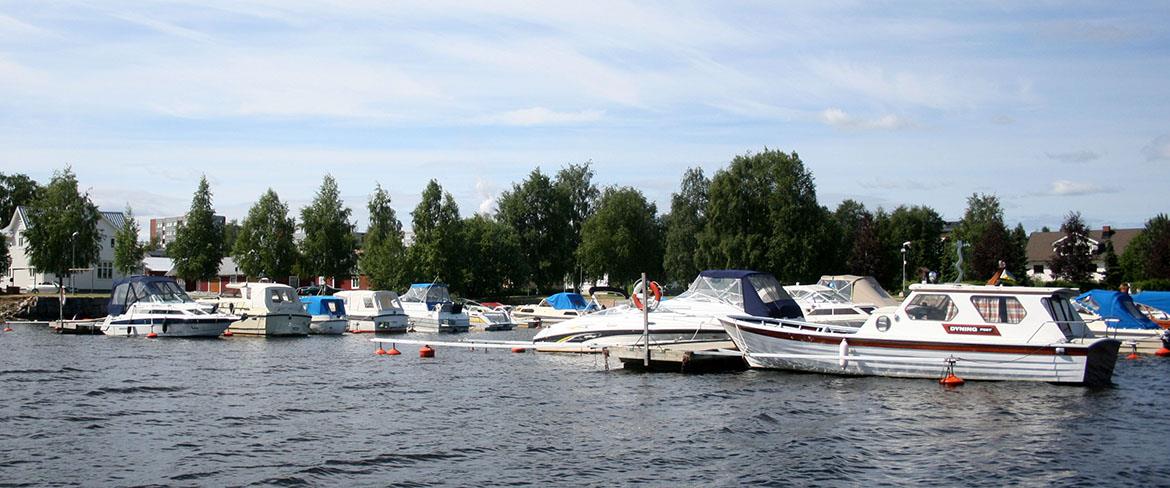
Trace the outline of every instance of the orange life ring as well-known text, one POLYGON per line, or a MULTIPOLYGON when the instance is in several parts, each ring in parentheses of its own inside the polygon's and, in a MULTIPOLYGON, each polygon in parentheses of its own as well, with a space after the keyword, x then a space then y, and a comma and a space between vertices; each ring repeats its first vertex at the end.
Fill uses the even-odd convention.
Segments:
MULTIPOLYGON (((654 295, 654 303, 659 303, 662 298, 662 293, 659 284, 655 281, 651 281, 649 285, 649 291, 654 295)), ((635 291, 633 294, 633 302, 638 309, 642 310, 644 306, 639 296, 640 294, 638 289, 641 285, 635 287, 635 291)))

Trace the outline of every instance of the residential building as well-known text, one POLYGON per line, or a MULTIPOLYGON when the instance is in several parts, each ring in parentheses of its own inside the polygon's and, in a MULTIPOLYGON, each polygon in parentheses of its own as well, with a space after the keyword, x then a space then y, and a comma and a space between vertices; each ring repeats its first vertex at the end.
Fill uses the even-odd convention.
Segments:
MULTIPOLYGON (((1068 237, 1063 232, 1056 231, 1052 232, 1034 232, 1030 234, 1027 246, 1027 275, 1033 280, 1041 283, 1055 280, 1056 277, 1051 268, 1051 260, 1057 244, 1068 237)), ((1105 271, 1105 256, 1103 252, 1105 242, 1111 242, 1116 255, 1121 256, 1132 240, 1144 230, 1140 228, 1130 229, 1115 229, 1107 225, 1097 230, 1090 230, 1089 235, 1085 237, 1093 254, 1093 259, 1098 268, 1091 278, 1098 281, 1103 279, 1105 271)))
MULTIPOLYGON (((98 263, 77 263, 77 271, 63 284, 83 291, 109 291, 114 280, 123 277, 113 267, 115 233, 124 225, 125 219, 123 212, 111 212, 103 211, 97 225, 100 237, 99 241, 100 247, 98 263)), ((26 207, 21 206, 16 209, 8 225, 4 230, 12 263, 2 278, 4 285, 28 289, 37 284, 47 282, 54 283, 58 281, 54 274, 40 271, 31 266, 27 250, 27 241, 23 234, 29 226, 26 207)))
MULTIPOLYGON (((177 233, 178 228, 185 223, 186 217, 187 216, 172 217, 156 218, 150 220, 149 234, 152 241, 157 241, 164 250, 167 244, 173 241, 177 233)), ((213 217, 215 223, 222 227, 226 224, 226 217, 217 215, 213 217)))

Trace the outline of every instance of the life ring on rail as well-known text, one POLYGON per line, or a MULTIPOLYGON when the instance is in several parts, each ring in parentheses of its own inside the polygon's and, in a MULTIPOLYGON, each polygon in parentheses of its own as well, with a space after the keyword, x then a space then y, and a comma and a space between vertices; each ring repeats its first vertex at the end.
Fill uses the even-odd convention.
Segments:
MULTIPOLYGON (((653 296, 653 300, 648 300, 651 309, 655 308, 662 298, 662 293, 659 284, 655 281, 651 281, 649 284, 649 291, 653 296)), ((634 305, 640 310, 644 308, 644 306, 640 298, 643 291, 644 284, 640 281, 634 287, 632 296, 634 305)))

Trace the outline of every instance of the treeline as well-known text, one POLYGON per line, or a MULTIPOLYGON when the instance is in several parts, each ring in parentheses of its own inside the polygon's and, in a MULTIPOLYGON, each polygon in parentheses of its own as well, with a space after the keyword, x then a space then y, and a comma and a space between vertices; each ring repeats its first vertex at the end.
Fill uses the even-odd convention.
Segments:
MULTIPOLYGON (((873 275, 892 292, 909 283, 936 273, 939 281, 985 281, 1003 265, 1019 284, 1027 284, 1027 234, 1021 224, 1008 228, 999 199, 995 195, 971 194, 963 217, 951 229, 937 211, 925 205, 870 209, 850 199, 831 209, 818 203, 814 178, 796 153, 768 150, 739 156, 709 178, 698 167, 686 171, 665 215, 638 189, 624 186, 597 188, 591 163, 571 164, 548 176, 538 168, 500 195, 495 213, 464 218, 450 193, 431 179, 409 218, 414 237, 410 243, 388 193, 377 185, 368 201, 369 223, 361 241, 334 178, 326 174, 312 202, 295 215, 271 188, 261 195, 242 222, 216 223, 211 191, 205 177, 198 184, 186 220, 167 249, 179 276, 189 281, 215 278, 222 258, 230 255, 249 277, 326 276, 340 279, 360 273, 368 277, 373 288, 401 290, 414 281, 444 281, 464 296, 484 296, 512 292, 543 292, 607 276, 613 285, 629 285, 644 271, 678 291, 705 268, 746 268, 772 272, 784 283, 811 282, 823 274, 873 275), (293 237, 299 228, 304 236, 298 241, 293 237)), ((1106 283, 1170 278, 1170 223, 1164 214, 1151 219, 1121 257, 1109 245, 1093 251, 1085 242, 1089 233, 1077 213, 1070 213, 1061 230, 1073 238, 1062 240, 1050 263, 1059 277, 1080 286, 1088 284, 1098 256, 1106 261, 1106 283)), ((87 196, 79 194, 73 173, 66 167, 43 189, 22 175, 0 178, 0 209, 28 203, 34 226, 48 229, 41 241, 73 242, 79 263, 96 261, 97 239, 72 239, 69 234, 96 221, 97 211, 87 196), (82 251, 92 240, 94 252, 82 251)), ((136 241, 138 226, 131 217, 116 239, 117 269, 137 270, 148 247, 136 241)), ((63 258, 33 265, 66 276, 71 265, 63 258)), ((54 255, 69 246, 30 242, 35 254, 54 255)))

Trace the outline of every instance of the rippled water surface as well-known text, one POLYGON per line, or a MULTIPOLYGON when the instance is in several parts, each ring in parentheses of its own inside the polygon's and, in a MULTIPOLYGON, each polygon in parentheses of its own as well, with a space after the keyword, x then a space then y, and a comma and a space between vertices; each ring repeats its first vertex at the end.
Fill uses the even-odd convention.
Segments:
MULTIPOLYGON (((1112 388, 1099 390, 1026 383, 971 383, 950 391, 929 380, 839 377, 766 371, 702 375, 623 372, 614 359, 608 372, 601 357, 439 349, 435 359, 419 359, 413 345, 397 358, 375 356, 367 335, 281 339, 156 340, 53 334, 42 328, 18 325, 16 331, 0 334, 0 486, 241 485, 630 485, 674 486, 777 485, 1164 485, 1170 481, 1170 360, 1120 361, 1112 388)), ((533 331, 471 334, 465 338, 527 338, 533 331)))

